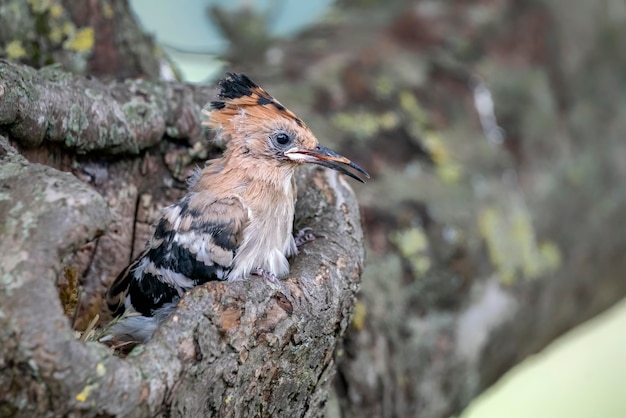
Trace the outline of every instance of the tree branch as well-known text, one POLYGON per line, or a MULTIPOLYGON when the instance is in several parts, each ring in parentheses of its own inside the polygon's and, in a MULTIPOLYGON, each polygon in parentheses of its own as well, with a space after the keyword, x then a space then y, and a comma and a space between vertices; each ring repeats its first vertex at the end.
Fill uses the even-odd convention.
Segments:
POLYGON ((206 106, 215 89, 206 86, 137 80, 131 80, 106 84, 96 79, 73 75, 54 68, 34 69, 0 59, 0 123, 3 131, 22 146, 33 147, 48 143, 58 143, 63 147, 77 153, 99 151, 111 154, 135 154, 158 143, 165 136, 176 139, 184 139, 193 144, 201 140, 201 109, 206 106))

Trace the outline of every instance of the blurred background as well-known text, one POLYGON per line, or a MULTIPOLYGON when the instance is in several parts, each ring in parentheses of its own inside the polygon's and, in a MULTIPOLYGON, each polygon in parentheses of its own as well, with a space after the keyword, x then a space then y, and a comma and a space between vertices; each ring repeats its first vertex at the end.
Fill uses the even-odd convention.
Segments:
MULTIPOLYGON (((623 360, 626 349, 626 233, 626 140, 626 3, 622 0, 452 0, 448 1, 420 0, 228 0, 104 0, 100 2, 75 2, 67 0, 0 1, 0 51, 3 57, 37 67, 53 64, 73 72, 107 79, 132 78, 214 84, 225 71, 244 72, 302 118, 322 142, 359 163, 373 176, 366 185, 352 184, 361 205, 367 258, 353 317, 344 345, 337 350, 337 376, 328 406, 327 416, 442 417, 626 417, 626 364, 623 360), (147 34, 135 30, 134 16, 147 34)), ((174 147, 186 166, 199 163, 203 154, 173 133, 163 148, 174 147)), ((174 179, 184 185, 183 174, 174 179)))
MULTIPOLYGON (((374 173, 372 184, 356 188, 365 209, 369 235, 368 254, 374 253, 388 267, 395 262, 382 257, 390 240, 394 251, 406 256, 424 253, 411 259, 414 274, 427 274, 431 262, 421 226, 434 205, 449 205, 434 209, 452 237, 464 233, 453 226, 465 202, 428 197, 439 192, 419 183, 427 176, 434 176, 449 187, 463 177, 473 177, 473 192, 480 193, 483 169, 472 172, 471 165, 489 159, 488 165, 507 166, 500 175, 513 177, 532 169, 534 155, 564 146, 556 134, 568 92, 558 92, 558 75, 550 74, 549 61, 560 60, 558 67, 577 64, 590 38, 624 36, 623 30, 611 34, 612 26, 626 24, 626 2, 598 1, 591 11, 578 2, 530 2, 484 1, 468 2, 336 1, 303 2, 296 0, 239 1, 178 1, 131 0, 132 6, 144 27, 172 59, 186 81, 213 83, 235 61, 236 68, 257 77, 267 77, 266 66, 289 67, 292 60, 298 60, 298 35, 320 45, 309 47, 319 55, 311 68, 298 68, 326 89, 317 92, 317 97, 303 97, 288 77, 282 83, 286 90, 297 90, 291 97, 270 91, 295 111, 313 105, 322 116, 310 124, 324 143, 332 130, 321 126, 333 124, 336 130, 349 130, 349 147, 363 147, 357 159, 353 150, 346 152, 374 173), (418 228, 389 232, 378 217, 383 213, 408 226, 412 216, 422 217, 418 228), (228 59, 229 51, 237 51, 232 38, 255 38, 250 57, 228 59), (325 30, 355 32, 339 36, 344 45, 329 45, 324 38, 299 34, 325 30), (347 84, 345 97, 334 98, 333 84, 341 81, 314 74, 316 64, 323 68, 347 84), (404 84, 422 90, 418 96, 396 95, 397 86, 404 84), (583 31, 578 39, 566 39, 567 45, 553 32, 583 31), (264 60, 263 69, 255 66, 254 60, 264 60), (364 144, 379 133, 383 138, 364 144), (493 156, 499 146, 505 155, 493 156), (385 100, 399 100, 388 108, 385 100), (568 15, 555 18, 554 12, 568 15)), ((626 382, 626 302, 567 333, 507 373, 468 407, 461 418, 521 417, 626 417, 626 399, 622 392, 626 382)), ((535 243, 536 270, 548 269, 560 259, 559 250, 547 243, 535 243)), ((512 261, 499 272, 507 276, 527 261, 512 261)), ((624 90, 624 77, 615 87, 624 90)), ((364 281, 377 279, 366 272, 364 281)), ((523 251, 524 243, 509 251, 523 251)), ((507 179, 512 186, 521 180, 507 179)), ((589 71, 589 77, 604 77, 589 71)), ((516 211, 514 202, 507 210, 516 211)), ((588 138, 601 143, 602 138, 588 138)))

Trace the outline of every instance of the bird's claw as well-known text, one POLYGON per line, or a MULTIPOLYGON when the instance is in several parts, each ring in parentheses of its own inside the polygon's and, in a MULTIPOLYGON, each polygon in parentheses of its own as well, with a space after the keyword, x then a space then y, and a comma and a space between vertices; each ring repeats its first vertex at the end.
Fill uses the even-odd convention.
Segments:
POLYGON ((316 238, 311 227, 305 227, 299 230, 294 238, 295 243, 298 248, 309 242, 314 241, 316 238))
POLYGON ((252 270, 251 274, 262 277, 263 278, 274 284, 280 285, 281 284, 279 279, 276 275, 261 268, 257 268, 253 270, 252 270))

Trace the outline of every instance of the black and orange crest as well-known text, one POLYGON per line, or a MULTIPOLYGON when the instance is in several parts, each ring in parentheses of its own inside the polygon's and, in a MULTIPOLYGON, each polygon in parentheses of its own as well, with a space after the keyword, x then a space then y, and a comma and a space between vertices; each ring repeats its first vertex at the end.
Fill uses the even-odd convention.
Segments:
POLYGON ((285 117, 293 119, 299 126, 304 127, 304 123, 294 113, 289 110, 273 97, 244 74, 236 73, 228 73, 219 83, 220 91, 218 95, 218 100, 212 101, 210 105, 212 110, 218 112, 224 112, 232 115, 240 109, 260 106, 264 108, 271 107, 273 111, 277 111, 285 117))
POLYGON ((219 82, 220 92, 217 98, 225 100, 212 102, 211 107, 215 109, 220 109, 226 106, 228 101, 235 101, 243 97, 256 98, 258 104, 262 105, 271 103, 276 101, 270 95, 244 74, 229 73, 219 82))

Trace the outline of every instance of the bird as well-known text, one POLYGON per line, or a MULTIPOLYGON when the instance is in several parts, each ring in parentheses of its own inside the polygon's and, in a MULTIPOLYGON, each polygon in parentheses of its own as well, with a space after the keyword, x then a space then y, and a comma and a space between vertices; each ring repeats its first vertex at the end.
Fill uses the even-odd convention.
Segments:
POLYGON ((208 118, 201 123, 214 130, 216 140, 226 145, 222 157, 207 161, 204 169, 198 169, 190 178, 188 192, 177 202, 163 209, 144 250, 116 277, 106 292, 106 300, 110 313, 119 320, 110 328, 110 338, 141 343, 148 341, 159 324, 170 315, 185 292, 210 281, 236 281, 258 276, 277 281, 289 274, 289 258, 298 254, 298 240, 311 240, 310 228, 305 228, 300 236, 292 236, 296 197, 295 170, 305 164, 315 164, 331 168, 362 182, 369 174, 354 162, 322 145, 303 121, 245 75, 240 73, 227 73, 219 82, 217 100, 210 102, 209 110, 202 110, 208 118))

